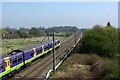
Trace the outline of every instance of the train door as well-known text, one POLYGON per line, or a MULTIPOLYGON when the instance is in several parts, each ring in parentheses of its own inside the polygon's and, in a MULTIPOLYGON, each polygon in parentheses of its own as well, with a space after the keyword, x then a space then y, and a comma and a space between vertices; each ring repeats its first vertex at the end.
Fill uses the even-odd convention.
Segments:
POLYGON ((5 65, 6 71, 9 70, 10 70, 10 61, 8 56, 6 59, 5 57, 5 63, 6 67, 5 65))
POLYGON ((44 53, 44 45, 42 45, 42 53, 44 53))
POLYGON ((34 57, 36 57, 36 48, 32 48, 34 49, 34 57))

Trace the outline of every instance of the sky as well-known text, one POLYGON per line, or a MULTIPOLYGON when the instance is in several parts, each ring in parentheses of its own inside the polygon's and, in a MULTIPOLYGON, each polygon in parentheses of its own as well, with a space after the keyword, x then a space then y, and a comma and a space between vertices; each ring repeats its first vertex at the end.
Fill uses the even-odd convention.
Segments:
POLYGON ((97 24, 100 25, 105 26, 109 20, 113 26, 118 27, 118 3, 116 2, 3 2, 2 5, 2 26, 5 27, 19 28, 21 27, 30 28, 36 26, 36 27, 43 26, 47 28, 47 27, 58 26, 76 26, 80 28, 90 28, 97 24))
POLYGON ((0 0, 3 2, 118 2, 120 0, 0 0))

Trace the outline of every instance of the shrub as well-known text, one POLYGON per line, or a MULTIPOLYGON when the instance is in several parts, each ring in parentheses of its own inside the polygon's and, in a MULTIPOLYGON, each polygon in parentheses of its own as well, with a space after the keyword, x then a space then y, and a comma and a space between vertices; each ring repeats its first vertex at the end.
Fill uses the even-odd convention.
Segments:
POLYGON ((109 26, 103 27, 103 28, 97 25, 95 26, 91 29, 89 30, 85 30, 83 34, 83 37, 81 43, 82 43, 81 47, 81 51, 84 53, 94 53, 100 56, 110 57, 114 57, 116 55, 113 53, 117 53, 117 46, 118 48, 117 43, 118 39, 117 38, 117 30, 113 27, 111 26, 110 28, 109 26))

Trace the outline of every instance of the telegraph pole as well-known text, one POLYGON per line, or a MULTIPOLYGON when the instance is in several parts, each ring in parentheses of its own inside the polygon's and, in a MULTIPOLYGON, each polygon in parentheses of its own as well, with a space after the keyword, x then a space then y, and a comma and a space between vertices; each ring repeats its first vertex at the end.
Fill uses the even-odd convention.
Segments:
POLYGON ((53 31, 53 73, 55 73, 55 65, 56 67, 55 58, 55 35, 53 31))
POLYGON ((49 42, 49 32, 47 32, 48 40, 49 42))

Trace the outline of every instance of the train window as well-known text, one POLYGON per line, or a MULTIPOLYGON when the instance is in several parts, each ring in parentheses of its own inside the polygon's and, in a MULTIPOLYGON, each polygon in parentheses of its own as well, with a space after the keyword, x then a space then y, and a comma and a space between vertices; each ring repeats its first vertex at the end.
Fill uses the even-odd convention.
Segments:
POLYGON ((4 65, 0 64, 0 70, 3 69, 3 66, 4 65))
POLYGON ((30 52, 30 56, 33 56, 33 52, 30 52))
POLYGON ((50 47, 49 46, 51 45, 48 44, 48 50, 50 47))
POLYGON ((48 43, 45 48, 46 49, 50 48, 48 46, 48 43))
POLYGON ((46 49, 46 46, 44 46, 44 49, 46 49))
POLYGON ((12 64, 18 63, 17 62, 17 58, 15 58, 12 60, 12 64))
POLYGON ((59 44, 59 40, 57 43, 59 44))
POLYGON ((49 44, 48 43, 47 48, 49 48, 49 44))
POLYGON ((52 49, 53 44, 51 44, 50 46, 52 49))
POLYGON ((46 44, 45 49, 47 49, 47 45, 46 44))
POLYGON ((18 56, 18 62, 22 60, 22 56, 18 56))
POLYGON ((39 51, 42 52, 42 48, 40 48, 39 51))
POLYGON ((37 53, 39 53, 41 51, 38 49, 36 49, 37 53))
POLYGON ((55 42, 55 46, 57 43, 58 42, 55 42))

